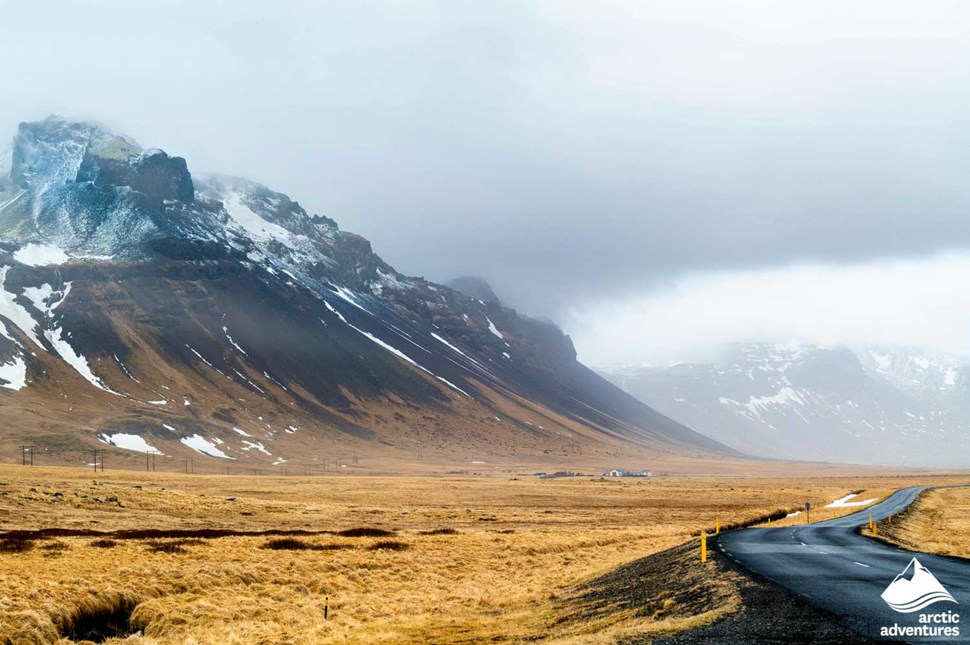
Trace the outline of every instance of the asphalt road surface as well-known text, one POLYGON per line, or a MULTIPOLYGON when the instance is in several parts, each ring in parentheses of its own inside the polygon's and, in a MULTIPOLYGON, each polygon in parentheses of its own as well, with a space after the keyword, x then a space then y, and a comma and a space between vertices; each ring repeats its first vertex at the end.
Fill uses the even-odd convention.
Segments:
POLYGON ((818 607, 835 615, 843 624, 859 634, 872 638, 908 642, 937 642, 970 643, 970 560, 911 552, 859 535, 856 530, 867 523, 870 515, 876 520, 898 513, 910 505, 925 487, 912 487, 897 491, 882 502, 850 515, 814 524, 780 528, 751 528, 724 533, 717 537, 715 546, 740 566, 780 585, 818 607), (903 572, 914 557, 934 575, 959 604, 947 601, 937 602, 915 613, 899 613, 890 608, 880 596, 897 575, 903 572), (881 627, 920 626, 920 616, 944 612, 960 613, 960 621, 948 625, 959 627, 959 636, 881 636, 881 627))

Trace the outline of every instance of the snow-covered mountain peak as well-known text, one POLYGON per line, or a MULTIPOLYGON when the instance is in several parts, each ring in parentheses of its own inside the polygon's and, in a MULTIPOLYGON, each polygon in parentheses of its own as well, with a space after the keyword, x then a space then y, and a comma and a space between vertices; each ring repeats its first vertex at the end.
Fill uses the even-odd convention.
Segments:
POLYGON ((26 188, 33 183, 50 181, 54 179, 71 180, 76 177, 86 153, 120 161, 125 161, 142 153, 141 147, 133 141, 125 137, 112 134, 92 124, 68 121, 58 116, 52 115, 41 121, 21 123, 13 143, 10 170, 11 179, 22 188, 26 188))
POLYGON ((909 348, 824 346, 808 344, 747 343, 735 345, 712 362, 613 372, 608 378, 654 408, 740 450, 763 456, 872 463, 904 463, 924 465, 966 465, 965 450, 970 444, 970 395, 966 361, 958 357, 909 348))
POLYGON ((0 186, 0 237, 9 242, 58 248, 69 257, 143 261, 158 257, 185 258, 212 256, 230 257, 277 272, 299 275, 318 283, 337 280, 353 288, 386 287, 390 279, 399 286, 404 280, 372 253, 369 242, 354 234, 342 232, 331 218, 308 214, 297 202, 254 181, 221 175, 204 175, 197 180, 190 174, 185 160, 155 148, 145 149, 126 137, 114 135, 97 126, 51 117, 42 121, 21 124, 14 143, 9 183, 0 186))
POLYGON ((868 370, 885 378, 904 391, 913 392, 947 392, 963 386, 969 361, 964 357, 921 349, 880 347, 870 347, 860 351, 861 360, 868 370))

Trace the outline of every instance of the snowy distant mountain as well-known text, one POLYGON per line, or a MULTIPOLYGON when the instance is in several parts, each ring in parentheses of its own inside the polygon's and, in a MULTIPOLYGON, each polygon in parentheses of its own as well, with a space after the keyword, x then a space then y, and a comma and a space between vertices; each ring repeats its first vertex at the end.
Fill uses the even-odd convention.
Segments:
POLYGON ((970 365, 962 358, 906 349, 826 347, 809 345, 746 344, 734 346, 717 360, 707 364, 681 364, 663 368, 630 368, 612 371, 607 378, 652 407, 736 449, 758 456, 857 463, 956 466, 970 466, 970 365))
POLYGON ((967 389, 967 368, 970 362, 962 357, 922 351, 876 347, 863 350, 859 352, 860 359, 866 368, 889 381, 901 390, 915 396, 936 399, 946 399, 958 396, 967 389))
POLYGON ((35 444, 65 460, 89 461, 92 446, 114 451, 112 459, 138 458, 132 451, 158 450, 162 453, 240 462, 311 464, 357 452, 374 458, 468 463, 510 459, 612 461, 621 453, 709 456, 736 453, 648 408, 578 363, 571 340, 554 326, 522 316, 495 301, 469 297, 453 289, 400 274, 373 252, 367 239, 341 230, 329 217, 310 214, 289 197, 242 178, 190 175, 186 161, 93 126, 55 118, 21 124, 0 182, 0 424, 0 449, 9 456, 17 445, 35 444))

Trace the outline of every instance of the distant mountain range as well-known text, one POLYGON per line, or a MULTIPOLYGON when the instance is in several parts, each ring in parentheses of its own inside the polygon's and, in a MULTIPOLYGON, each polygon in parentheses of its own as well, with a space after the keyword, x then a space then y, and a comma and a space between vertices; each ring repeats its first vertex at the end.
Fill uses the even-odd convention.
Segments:
POLYGON ((606 377, 653 408, 740 451, 764 457, 857 463, 926 466, 970 466, 970 361, 956 357, 908 349, 826 347, 801 344, 746 344, 734 346, 715 362, 700 364, 679 364, 668 367, 635 367, 610 370, 606 377))
POLYGON ((55 463, 89 463, 93 448, 105 449, 116 460, 136 462, 144 450, 224 464, 313 465, 361 454, 374 464, 408 461, 471 464, 522 461, 636 466, 619 460, 624 454, 732 457, 736 452, 654 411, 577 362, 572 342, 556 327, 504 308, 483 281, 464 278, 451 288, 401 274, 374 253, 367 239, 341 230, 330 217, 311 214, 287 196, 242 178, 191 175, 186 161, 91 125, 53 118, 21 125, 0 176, 0 445, 6 460, 19 458, 19 445, 34 445, 55 463))

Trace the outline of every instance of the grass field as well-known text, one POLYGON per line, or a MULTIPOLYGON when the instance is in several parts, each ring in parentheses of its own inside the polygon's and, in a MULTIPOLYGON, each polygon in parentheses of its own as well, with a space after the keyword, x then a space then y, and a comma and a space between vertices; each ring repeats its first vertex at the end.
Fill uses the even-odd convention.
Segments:
POLYGON ((698 530, 756 520, 773 513, 795 511, 809 500, 815 509, 854 490, 876 498, 914 482, 947 481, 946 477, 657 478, 649 480, 499 478, 237 477, 88 471, 0 466, 0 531, 64 528, 68 535, 0 539, 0 631, 8 643, 55 643, 64 635, 80 636, 117 620, 142 632, 125 643, 447 643, 545 641, 552 642, 611 642, 615 636, 680 629, 711 620, 735 607, 729 587, 711 594, 718 599, 697 610, 683 604, 676 580, 650 591, 660 610, 646 616, 621 606, 604 605, 588 616, 581 586, 638 558, 696 539, 698 530), (224 530, 224 537, 172 535, 176 530, 224 530), (251 535, 258 531, 309 531, 308 535, 251 535))
POLYGON ((946 488, 925 491, 908 510, 894 518, 892 522, 885 520, 877 524, 877 532, 882 538, 909 549, 970 558, 970 541, 966 538, 970 527, 970 488, 946 488))

